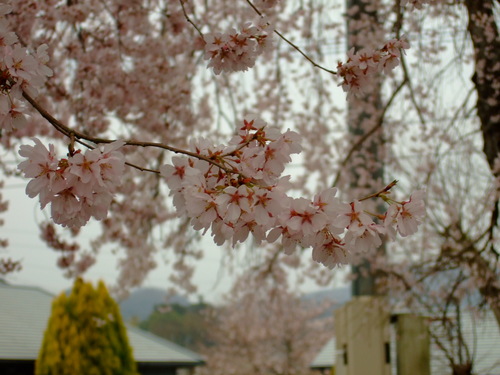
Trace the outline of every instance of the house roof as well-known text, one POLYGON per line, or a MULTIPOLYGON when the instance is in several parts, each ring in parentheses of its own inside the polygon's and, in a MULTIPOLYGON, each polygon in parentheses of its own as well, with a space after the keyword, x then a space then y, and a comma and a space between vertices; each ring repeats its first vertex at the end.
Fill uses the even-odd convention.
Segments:
MULTIPOLYGON (((54 296, 47 292, 36 287, 15 286, 0 282, 0 360, 36 360, 49 317, 54 296)), ((203 363, 202 357, 191 351, 164 339, 126 324, 126 328, 130 344, 133 350, 135 361, 145 363, 162 363, 174 365, 193 366, 203 363)))
POLYGON ((334 366, 335 360, 335 348, 336 342, 334 337, 326 343, 310 365, 311 368, 330 368, 334 366))

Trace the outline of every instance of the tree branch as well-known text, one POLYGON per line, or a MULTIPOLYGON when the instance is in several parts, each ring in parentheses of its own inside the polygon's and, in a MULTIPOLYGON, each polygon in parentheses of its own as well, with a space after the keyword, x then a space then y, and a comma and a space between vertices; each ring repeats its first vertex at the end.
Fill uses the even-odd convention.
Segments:
MULTIPOLYGON (((111 139, 95 137, 90 136, 70 128, 55 118, 28 94, 23 91, 23 96, 40 114, 44 118, 60 132, 68 137, 74 137, 76 141, 81 139, 92 142, 96 144, 109 143, 116 141, 111 139)), ((125 145, 131 146, 160 148, 178 154, 182 154, 205 161, 231 174, 236 173, 233 168, 229 168, 221 164, 206 156, 157 142, 145 142, 133 140, 125 140, 125 145)), ((127 165, 132 166, 140 170, 157 173, 157 171, 127 163, 127 165)), ((87 148, 89 146, 83 143, 87 148)))
MULTIPOLYGON (((337 72, 334 71, 329 69, 322 66, 317 63, 311 58, 295 44, 288 39, 282 34, 278 31, 274 29, 274 33, 277 35, 294 49, 298 52, 308 61, 315 67, 320 69, 333 75, 337 75, 337 72)), ((259 16, 263 17, 263 16, 262 12, 258 10, 255 6, 250 0, 246 0, 246 1, 250 6, 259 16)))
POLYGON ((203 34, 199 28, 190 18, 187 13, 185 8, 184 3, 185 0, 179 0, 179 1, 181 5, 184 16, 186 18, 187 22, 191 24, 196 30, 199 34, 202 39, 204 40, 204 38, 203 34))

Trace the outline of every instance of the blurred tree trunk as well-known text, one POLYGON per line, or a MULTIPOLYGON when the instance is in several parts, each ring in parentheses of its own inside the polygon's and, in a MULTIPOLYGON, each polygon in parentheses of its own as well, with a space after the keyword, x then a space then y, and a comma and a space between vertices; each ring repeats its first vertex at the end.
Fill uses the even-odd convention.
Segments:
MULTIPOLYGON (((383 169, 384 151, 383 132, 380 128, 354 153, 346 167, 346 173, 349 179, 344 184, 352 194, 351 198, 360 198, 373 192, 374 187, 383 186, 383 169)), ((347 18, 347 49, 355 48, 356 52, 362 49, 379 48, 384 39, 384 34, 378 18, 377 7, 373 2, 361 0, 346 0, 347 18)), ((380 116, 381 108, 381 85, 382 77, 374 78, 366 94, 357 96, 352 95, 348 99, 348 129, 351 135, 353 144, 376 126, 380 116)), ((355 276, 352 286, 352 292, 354 296, 378 294, 376 277, 377 271, 373 269, 370 258, 366 258, 351 267, 355 276)), ((384 256, 385 250, 382 245, 374 256, 384 256)), ((372 207, 372 212, 376 212, 378 208, 372 207)))
MULTIPOLYGON (((475 86, 477 97, 477 114, 480 120, 484 144, 483 150, 493 174, 499 179, 500 171, 495 169, 495 159, 499 157, 500 147, 500 40, 499 33, 493 10, 495 0, 464 0, 468 15, 468 29, 474 48, 475 71, 472 80, 475 86)), ((500 328, 500 301, 498 280, 486 280, 485 287, 479 288, 480 292, 489 304, 495 316, 500 328), (497 286, 492 289, 491 285, 497 286)), ((498 279, 494 270, 497 266, 492 270, 483 257, 479 255, 477 264, 478 274, 487 279, 494 278, 498 279)), ((490 236, 492 240, 494 229, 497 225, 499 211, 498 192, 494 205, 491 220, 490 236)), ((489 251, 494 253, 498 262, 498 253, 491 244, 489 251)))

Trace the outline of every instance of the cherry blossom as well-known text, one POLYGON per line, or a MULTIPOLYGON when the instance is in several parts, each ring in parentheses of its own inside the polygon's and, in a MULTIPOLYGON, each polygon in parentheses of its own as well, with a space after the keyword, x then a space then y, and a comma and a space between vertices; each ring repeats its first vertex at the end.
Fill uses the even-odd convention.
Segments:
POLYGON ((20 163, 18 168, 23 171, 25 177, 31 178, 26 187, 26 194, 32 198, 40 194, 40 201, 42 208, 50 201, 50 196, 62 190, 65 186, 63 178, 57 172, 59 161, 56 157, 53 144, 49 145, 49 149, 46 148, 38 138, 32 138, 36 146, 23 145, 20 147, 19 154, 28 159, 20 163))
POLYGON ((317 262, 322 264, 330 269, 331 269, 339 265, 344 265, 349 263, 350 259, 350 255, 345 245, 339 237, 333 235, 328 231, 322 231, 317 238, 318 241, 313 248, 312 255, 312 259, 317 262))
MULTIPOLYGON (((266 17, 248 22, 257 13, 248 2, 211 1, 208 7, 201 1, 44 1, 20 0, 0 3, 0 121, 3 169, 7 176, 19 173, 9 162, 17 157, 18 147, 35 135, 47 146, 23 150, 26 155, 41 153, 20 170, 27 176, 28 194, 37 196, 55 220, 71 228, 60 228, 61 234, 85 243, 76 230, 94 217, 103 230, 92 239, 92 257, 110 245, 122 252, 119 281, 124 289, 138 285, 155 265, 157 251, 173 262, 169 278, 192 292, 193 261, 201 256, 192 229, 212 235, 215 243, 233 245, 247 240, 266 258, 263 267, 277 265, 266 252, 277 254, 282 264, 300 269, 301 276, 325 283, 335 273, 328 270, 366 256, 375 274, 398 275, 404 282, 397 286, 415 294, 422 286, 411 282, 418 258, 424 273, 452 269, 475 288, 475 302, 481 295, 481 305, 490 306, 499 317, 497 245, 498 173, 493 161, 498 155, 498 50, 498 25, 492 0, 456 2, 413 0, 392 4, 365 2, 344 12, 344 2, 314 1, 299 3, 268 0, 250 1, 266 17), (127 168, 121 164, 121 157, 105 161, 102 154, 118 152, 74 150, 63 158, 48 144, 79 141, 91 147, 116 138, 127 139, 127 168), (380 191, 385 176, 399 177, 410 195, 412 186, 426 185, 431 213, 424 223, 419 194, 397 200, 380 191), (425 224, 425 234, 387 246, 387 260, 371 257, 386 237, 407 236, 425 224), (407 31, 416 42, 403 68, 394 72, 408 46, 403 39, 390 39, 407 31), (335 72, 327 67, 346 40, 353 48, 335 72), (332 87, 328 77, 339 80, 349 99, 348 106, 338 102, 340 88, 332 87), (234 124, 247 113, 256 113, 270 123, 256 119, 234 124), (323 267, 303 262, 301 254, 309 252, 323 267), (244 80, 230 72, 247 70, 256 67, 244 80), (291 255, 283 258, 278 250, 291 255)), ((82 271, 90 263, 79 250, 62 255, 60 265, 82 271)), ((464 286, 441 300, 461 302, 464 286)), ((50 247, 59 245, 45 237, 50 247)))
MULTIPOLYGON (((221 245, 228 241, 234 246, 237 242, 243 242, 251 233, 258 244, 265 240, 272 243, 280 238, 284 253, 291 254, 299 247, 313 247, 313 259, 331 268, 349 261, 353 255, 368 252, 380 246, 387 229, 380 223, 376 223, 365 210, 364 203, 359 201, 343 202, 335 196, 337 192, 333 187, 315 195, 312 200, 305 198, 293 198, 287 194, 287 177, 282 176, 286 164, 291 161, 290 155, 301 151, 300 138, 297 133, 289 130, 282 133, 259 119, 245 120, 237 135, 231 139, 228 146, 213 145, 204 138, 190 144, 196 154, 214 161, 216 165, 204 160, 176 156, 172 158, 172 164, 165 164, 159 169, 170 189, 179 215, 190 217, 192 228, 206 232, 210 230, 216 244, 221 245)), ((392 206, 404 213, 406 219, 411 214, 420 219, 413 225, 418 225, 424 209, 420 194, 416 193, 409 201, 398 204, 394 202, 392 206)), ((395 182, 380 192, 380 197, 384 198, 395 182)), ((405 219, 405 227, 413 226, 405 219)), ((408 233, 399 229, 402 234, 408 233)))
POLYGON ((330 338, 330 328, 332 324, 332 316, 328 312, 331 302, 319 304, 315 301, 307 301, 292 292, 293 288, 287 284, 283 269, 277 267, 267 272, 261 271, 249 272, 240 276, 231 290, 223 299, 222 304, 205 312, 207 322, 209 340, 212 344, 200 349, 206 360, 206 365, 197 369, 197 375, 220 374, 244 375, 248 374, 261 375, 273 373, 280 374, 298 374, 309 375, 313 373, 309 368, 310 363, 323 344, 330 338))
POLYGON ((217 206, 221 207, 220 214, 229 222, 235 222, 239 219, 242 212, 250 212, 250 204, 253 203, 253 199, 248 195, 249 191, 245 185, 241 185, 237 188, 233 186, 227 186, 217 198, 217 206))
MULTIPOLYGON (((176 26, 170 32, 183 37, 172 56, 149 55, 146 50, 160 51, 162 45, 152 41, 144 48, 138 30, 127 34, 127 29, 152 21, 141 7, 135 8, 137 20, 129 19, 127 27, 119 21, 124 33, 116 39, 114 24, 111 34, 99 35, 82 31, 74 43, 52 40, 52 45, 41 43, 24 45, 11 29, 9 18, 13 7, 0 7, 0 66, 2 90, 0 94, 0 125, 8 132, 20 131, 26 123, 40 121, 23 116, 33 108, 70 140, 68 157, 57 157, 53 144, 47 147, 37 138, 33 138, 34 146, 22 145, 18 154, 27 159, 19 164, 19 169, 29 181, 26 192, 31 197, 38 196, 42 209, 49 204, 54 222, 72 228, 80 228, 91 219, 105 220, 126 171, 124 156, 117 150, 125 144, 174 151, 177 155, 171 158, 144 151, 144 157, 133 156, 134 162, 147 160, 147 168, 129 162, 136 169, 160 174, 168 187, 177 216, 187 218, 193 230, 210 233, 217 245, 241 243, 251 236, 256 244, 279 242, 287 254, 293 254, 299 248, 312 248, 314 259, 330 268, 347 262, 354 255, 372 250, 381 245, 383 236, 396 226, 401 234, 413 233, 420 222, 388 221, 382 225, 380 217, 368 212, 361 201, 342 202, 333 188, 323 190, 312 197, 293 195, 289 176, 283 175, 292 158, 303 151, 300 133, 269 125, 259 118, 247 119, 237 126, 228 142, 215 145, 203 130, 211 126, 209 116, 195 116, 177 109, 190 105, 192 86, 184 81, 181 66, 192 63, 192 54, 184 53, 187 46, 196 51, 200 46, 188 43, 186 22, 191 23, 204 41, 204 56, 216 75, 225 72, 244 71, 254 66, 258 56, 273 51, 274 28, 279 1, 260 1, 255 4, 259 18, 248 23, 248 11, 236 23, 239 27, 220 32, 203 33, 194 23, 200 21, 183 2, 169 10, 176 26), (40 90, 55 90, 52 95, 65 104, 56 110, 68 124, 76 124, 86 131, 80 133, 53 117, 35 100, 40 90), (143 136, 150 141, 109 142, 91 135, 104 136, 115 130, 109 123, 114 116, 135 131, 131 138, 143 136), (186 150, 155 141, 164 139, 170 126, 180 132, 177 141, 188 145, 186 150), (59 67, 58 75, 72 77, 67 81, 54 77, 55 86, 45 85, 53 73, 48 63, 59 67), (53 50, 59 41, 78 67, 62 63, 65 55, 53 50), (73 149, 75 139, 88 142, 90 149, 85 151, 73 149), (192 138, 190 123, 201 127, 192 138), (109 41, 109 49, 95 47, 104 40, 109 41), (78 117, 82 108, 86 108, 85 119, 78 117), (149 156, 158 163, 153 167, 148 160, 149 156), (259 13, 259 7, 265 10, 266 18, 259 13), (86 53, 96 48, 96 56, 86 53), (151 100, 151 107, 145 106, 146 99, 151 100), (167 86, 155 82, 171 82, 167 86), (165 107, 176 108, 170 112, 165 107)), ((374 74, 391 71, 399 62, 402 50, 410 48, 404 37, 387 41, 382 48, 375 50, 348 51, 348 62, 339 64, 337 74, 344 79, 343 88, 351 93, 362 92, 374 74)), ((80 23, 98 12, 83 4, 74 7, 63 6, 55 18, 64 23, 80 23)), ((392 203, 388 209, 415 213, 419 218, 422 213, 409 202, 402 204, 392 203)), ((148 214, 160 223, 175 214, 155 212, 148 214)), ((130 177, 123 191, 133 195, 138 183, 130 177)), ((318 67, 301 49, 277 32, 288 45, 318 67)), ((48 29, 59 30, 44 18, 40 22, 48 29)), ((40 14, 51 10, 42 3, 40 14)), ((132 239, 121 241, 131 247, 132 239)), ((336 72, 321 67, 332 75, 336 72)), ((161 202, 163 209, 169 204, 161 202)))
POLYGON ((67 158, 59 159, 56 155, 54 146, 50 144, 48 150, 39 139, 33 138, 35 146, 22 145, 18 154, 28 159, 19 164, 18 168, 23 172, 24 176, 31 179, 26 188, 27 195, 31 197, 39 196, 42 209, 51 202, 51 215, 54 222, 66 226, 77 228, 86 224, 91 217, 101 220, 105 218, 113 197, 112 193, 119 184, 124 168, 124 160, 122 154, 117 151, 124 144, 121 140, 105 145, 101 145, 82 154, 80 150, 74 152, 67 158))
POLYGON ((223 33, 218 32, 214 33, 207 33, 204 35, 205 45, 205 59, 210 60, 208 66, 213 68, 214 73, 218 75, 222 72, 226 72, 245 71, 254 66, 257 56, 268 50, 272 45, 272 33, 269 33, 269 26, 266 20, 259 19, 258 21, 253 23, 249 22, 242 25, 239 31, 235 29, 230 29, 223 33))
POLYGON ((290 204, 287 210, 280 215, 279 219, 282 225, 291 236, 297 235, 302 238, 312 235, 320 231, 327 224, 327 217, 324 212, 318 210, 312 205, 310 201, 304 198, 290 199, 290 204))
POLYGON ((345 92, 356 95, 364 93, 368 86, 367 83, 371 80, 373 76, 381 72, 388 73, 398 66, 402 50, 409 49, 409 43, 405 36, 398 39, 392 39, 386 42, 382 48, 375 50, 370 50, 364 49, 356 53, 354 47, 349 50, 348 54, 348 59, 346 63, 339 62, 337 66, 338 75, 343 79, 341 85, 345 92))
POLYGON ((26 125, 27 121, 24 114, 25 109, 25 105, 20 101, 16 99, 12 98, 8 99, 3 97, 0 101, 0 128, 6 130, 4 131, 10 132, 16 129, 22 129, 26 125))
POLYGON ((6 259, 0 259, 0 275, 5 275, 12 272, 19 271, 23 268, 20 261, 15 261, 9 258, 6 259))
MULTIPOLYGON (((14 44, 19 41, 18 40, 17 35, 13 32, 9 30, 7 22, 2 18, 0 18, 0 47, 5 47, 10 46, 14 44)), ((0 14, 4 15, 3 11, 0 14)))
POLYGON ((384 229, 382 226, 375 223, 370 223, 369 225, 356 227, 356 230, 349 230, 345 236, 344 240, 346 244, 346 247, 355 250, 355 252, 360 254, 367 253, 377 248, 382 244, 382 240, 380 236, 385 233, 384 229))
POLYGON ((0 121, 0 128, 10 133, 14 130, 23 128, 26 123, 25 114, 26 108, 20 100, 22 96, 22 90, 27 91, 30 95, 37 96, 37 89, 43 85, 48 77, 52 76, 52 70, 46 66, 49 59, 47 52, 48 45, 40 45, 34 54, 30 54, 28 50, 20 44, 17 35, 10 30, 4 16, 12 11, 12 7, 7 4, 3 4, 0 10, 0 121))
POLYGON ((421 223, 425 215, 425 209, 424 202, 425 190, 418 190, 411 195, 409 200, 404 202, 400 205, 396 204, 391 205, 388 210, 384 221, 387 228, 388 227, 395 226, 399 234, 403 237, 416 233, 418 225, 421 223))
MULTIPOLYGON (((159 171, 166 181, 179 216, 189 218, 193 229, 210 233, 217 245, 243 243, 250 235, 257 245, 265 241, 274 242, 280 238, 284 253, 293 254, 298 247, 313 248, 313 258, 330 268, 344 263, 357 253, 370 251, 381 244, 382 226, 366 218, 358 202, 342 203, 335 197, 335 189, 329 189, 316 195, 313 200, 288 196, 288 177, 282 175, 292 155, 302 152, 300 134, 289 130, 283 132, 259 119, 246 120, 227 145, 214 145, 205 138, 190 139, 191 157, 172 157, 172 165, 160 165, 159 171)), ((35 146, 21 146, 20 155, 28 158, 18 167, 30 181, 26 190, 30 197, 38 196, 42 208, 50 203, 51 215, 54 222, 72 228, 80 228, 93 217, 97 220, 105 219, 124 171, 124 158, 117 150, 124 142, 101 145, 85 152, 72 150, 72 144, 67 158, 58 158, 51 144, 48 150, 38 139, 34 139, 35 146)), ((0 99, 0 116, 4 130, 11 131, 21 128, 26 120, 18 104, 24 95, 35 97, 53 71, 47 67, 49 47, 43 44, 30 49, 19 44, 16 36, 2 22, 1 27, 3 46, 0 52, 0 69, 4 77, 4 89, 0 99)), ((272 29, 267 19, 260 16, 256 22, 244 22, 238 30, 229 29, 224 33, 208 33, 204 35, 205 47, 205 58, 216 73, 246 70, 254 65, 258 55, 272 50, 272 29)), ((397 64, 401 48, 407 48, 403 40, 393 40, 371 55, 363 51, 358 58, 350 51, 348 64, 356 61, 368 80, 367 72, 372 70, 389 71, 397 64)), ((60 131, 72 138, 73 133, 44 115, 60 131)), ((258 3, 266 9, 272 9, 276 2, 258 3)), ((107 119, 101 119, 96 128, 106 128, 107 119)), ((74 263, 74 256, 64 256, 65 262, 74 263)), ((44 111, 30 101, 43 116, 44 111)), ((78 17, 86 18, 83 11, 78 17)), ((94 70, 89 64, 87 72, 94 70)))

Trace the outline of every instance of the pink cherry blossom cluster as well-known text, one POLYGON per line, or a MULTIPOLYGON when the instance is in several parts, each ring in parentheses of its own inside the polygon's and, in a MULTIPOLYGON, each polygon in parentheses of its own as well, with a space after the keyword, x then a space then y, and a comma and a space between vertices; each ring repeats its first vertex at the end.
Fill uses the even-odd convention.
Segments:
MULTIPOLYGON (((284 251, 290 255, 297 247, 313 248, 313 259, 331 268, 348 262, 353 255, 371 250, 381 245, 383 235, 393 236, 398 232, 403 236, 414 233, 424 214, 423 193, 414 194, 408 202, 396 202, 387 198, 388 190, 378 195, 391 205, 385 215, 368 214, 362 201, 342 202, 336 196, 336 188, 328 189, 316 195, 313 199, 295 198, 287 194, 289 177, 282 175, 293 154, 298 154, 302 150, 299 134, 289 130, 283 133, 259 120, 246 121, 228 144, 215 146, 204 138, 191 142, 192 153, 199 157, 172 157, 172 165, 164 165, 159 169, 170 189, 178 215, 189 217, 194 230, 210 231, 217 244, 244 242, 251 233, 256 243, 280 241, 284 251)), ((27 159, 17 166, 30 181, 25 192, 32 198, 38 196, 42 209, 51 203, 51 215, 54 222, 72 228, 80 228, 92 217, 100 221, 106 217, 124 169, 125 159, 117 150, 126 143, 118 141, 83 152, 71 148, 66 158, 57 157, 54 146, 45 147, 39 139, 34 138, 34 146, 22 145, 18 154, 27 159)), ((8 23, 5 17, 11 10, 8 5, 0 5, 0 126, 9 131, 23 125, 25 121, 20 102, 23 92, 33 97, 53 72, 45 65, 48 61, 47 46, 43 45, 32 53, 20 44, 16 35, 8 30, 8 23)), ((205 35, 205 57, 216 74, 246 70, 254 65, 256 58, 272 45, 272 33, 268 22, 262 16, 257 22, 244 24, 239 31, 232 29, 224 33, 209 33, 205 35)), ((391 71, 399 62, 400 50, 409 48, 405 38, 388 41, 383 48, 370 52, 363 50, 356 54, 351 50, 346 64, 339 63, 338 73, 344 80, 344 90, 356 93, 362 89, 364 81, 381 71, 391 71)), ((269 0, 268 5, 277 3, 269 0)))
POLYGON ((385 216, 384 223, 387 232, 390 237, 394 238, 396 234, 396 230, 403 237, 416 233, 418 229, 418 225, 425 214, 424 196, 425 192, 422 190, 418 190, 411 195, 410 199, 399 204, 391 204, 385 216))
POLYGON ((210 229, 215 242, 220 245, 230 240, 233 245, 246 240, 251 232, 257 245, 265 241, 272 243, 280 238, 284 251, 289 255, 298 247, 313 247, 313 259, 331 268, 339 264, 347 264, 352 255, 372 250, 382 244, 381 235, 386 234, 393 236, 397 231, 403 236, 414 234, 425 213, 422 192, 414 193, 408 202, 399 203, 387 198, 388 190, 379 196, 390 204, 388 213, 378 216, 380 222, 376 223, 365 210, 363 202, 357 201, 345 203, 336 197, 336 188, 330 188, 316 195, 313 200, 286 195, 288 176, 281 176, 292 155, 301 152, 300 135, 290 130, 283 133, 259 120, 245 121, 237 136, 230 141, 229 146, 215 146, 203 139, 192 144, 193 152, 214 162, 177 156, 172 158, 172 164, 163 165, 160 170, 168 185, 179 215, 190 217, 193 229, 206 231, 210 229))
POLYGON ((244 24, 239 31, 233 28, 228 30, 224 33, 207 33, 204 35, 205 45, 205 59, 210 60, 207 67, 212 67, 215 74, 219 74, 223 71, 226 72, 245 71, 254 66, 257 56, 268 50, 272 47, 272 30, 265 18, 259 18, 257 22, 249 22, 244 24))
POLYGON ((15 33, 10 31, 5 15, 11 12, 11 6, 4 4, 0 4, 0 129, 11 131, 15 129, 21 128, 27 123, 23 113, 24 109, 21 100, 23 90, 27 92, 32 96, 37 96, 37 89, 43 85, 48 77, 52 76, 52 70, 45 65, 48 62, 47 45, 42 45, 33 53, 29 53, 27 49, 20 44, 15 33))
POLYGON ((16 271, 20 271, 22 268, 21 262, 19 261, 15 261, 9 258, 0 258, 0 275, 5 275, 16 271))
POLYGON ((112 193, 119 184, 124 170, 124 156, 116 150, 125 143, 118 141, 97 147, 84 153, 79 150, 70 152, 68 158, 59 159, 51 143, 48 150, 39 139, 33 138, 35 146, 21 145, 19 154, 27 159, 19 164, 18 168, 23 172, 25 177, 31 178, 26 188, 27 195, 32 198, 38 196, 42 209, 51 202, 51 216, 55 223, 74 228, 78 228, 86 224, 91 217, 100 220, 105 218, 113 197, 112 193))
POLYGON ((381 72, 388 73, 398 66, 401 54, 401 50, 409 49, 409 44, 405 36, 398 39, 390 39, 381 49, 373 50, 363 49, 357 52, 352 47, 348 52, 348 59, 346 63, 339 62, 337 66, 337 73, 343 80, 340 84, 345 92, 356 95, 364 93, 365 89, 369 87, 369 83, 374 76, 381 72))

